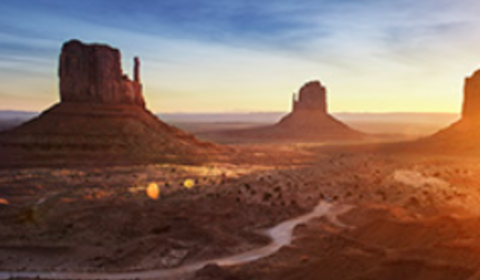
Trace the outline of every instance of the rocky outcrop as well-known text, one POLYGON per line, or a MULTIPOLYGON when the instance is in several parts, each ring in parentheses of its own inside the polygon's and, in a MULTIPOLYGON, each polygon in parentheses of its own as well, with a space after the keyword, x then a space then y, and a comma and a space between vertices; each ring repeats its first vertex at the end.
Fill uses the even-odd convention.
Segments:
POLYGON ((122 164, 169 161, 182 162, 193 162, 204 161, 221 153, 226 148, 206 142, 199 141, 194 137, 161 121, 145 107, 140 80, 140 61, 136 57, 134 61, 134 81, 122 73, 120 51, 106 45, 94 44, 85 44, 74 40, 64 43, 60 57, 59 73, 60 81, 60 102, 43 112, 40 116, 9 131, 0 133, 0 157, 5 160, 0 161, 0 166, 25 166, 79 164, 85 165, 122 164))
POLYGON ((72 40, 63 45, 60 57, 59 73, 60 83, 60 92, 61 102, 78 103, 90 103, 114 105, 134 105, 145 107, 145 102, 142 93, 142 87, 139 76, 139 59, 135 57, 134 64, 134 72, 135 78, 132 82, 123 72, 121 66, 121 55, 119 50, 106 45, 96 44, 87 45, 77 40, 72 40))
POLYGON ((465 79, 464 90, 464 96, 462 112, 462 120, 471 121, 480 121, 480 70, 477 70, 472 76, 465 79))

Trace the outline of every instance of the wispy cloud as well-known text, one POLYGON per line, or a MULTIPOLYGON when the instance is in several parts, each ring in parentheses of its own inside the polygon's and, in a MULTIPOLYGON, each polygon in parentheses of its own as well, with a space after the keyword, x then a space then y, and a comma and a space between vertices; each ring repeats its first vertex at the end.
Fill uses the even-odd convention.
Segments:
MULTIPOLYGON (((376 104, 369 106, 356 98, 360 94, 365 100, 386 99, 382 110, 402 110, 394 98, 412 97, 429 99, 440 90, 443 97, 452 94, 454 101, 462 76, 478 64, 477 51, 480 47, 480 20, 477 16, 480 6, 473 0, 452 1, 442 0, 363 0, 271 0, 259 1, 187 0, 165 1, 95 0, 73 1, 49 0, 9 0, 0 2, 2 13, 0 20, 0 84, 23 71, 25 76, 46 73, 42 92, 50 90, 55 71, 60 45, 63 41, 74 38, 90 41, 106 42, 121 48, 125 58, 140 55, 145 61, 145 79, 147 94, 156 109, 176 111, 186 108, 194 109, 196 105, 186 105, 183 96, 189 95, 192 102, 198 102, 209 110, 226 110, 240 106, 246 110, 254 110, 267 104, 251 102, 257 99, 283 100, 268 103, 272 111, 288 107, 288 95, 304 81, 316 77, 327 81, 327 86, 336 94, 331 97, 334 109, 343 110, 375 110, 376 104), (223 105, 208 101, 220 99, 223 105), (241 94, 242 98, 232 97, 241 94), (421 79, 419 73, 426 76, 421 79)), ((9 86, 8 90, 15 92, 26 91, 23 86, 9 86)), ((451 105, 441 105, 438 110, 456 110, 451 105)), ((131 62, 125 61, 127 71, 131 62)))

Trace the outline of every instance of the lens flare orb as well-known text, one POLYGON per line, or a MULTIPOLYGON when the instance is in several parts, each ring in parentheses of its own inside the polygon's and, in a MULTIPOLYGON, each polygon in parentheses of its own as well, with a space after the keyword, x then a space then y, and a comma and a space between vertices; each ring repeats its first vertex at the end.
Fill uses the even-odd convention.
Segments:
POLYGON ((147 188, 146 191, 147 196, 152 199, 155 200, 157 200, 159 197, 160 193, 160 189, 158 185, 159 184, 154 183, 150 183, 147 188))
POLYGON ((195 185, 195 181, 192 179, 186 179, 184 182, 184 187, 188 189, 190 189, 194 187, 195 185))

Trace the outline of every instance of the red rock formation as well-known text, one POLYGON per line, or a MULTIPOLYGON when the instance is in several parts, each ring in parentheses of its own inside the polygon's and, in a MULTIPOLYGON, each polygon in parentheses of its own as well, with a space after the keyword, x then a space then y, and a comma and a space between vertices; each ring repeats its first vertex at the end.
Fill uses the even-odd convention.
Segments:
POLYGON ((344 139, 361 138, 362 134, 350 128, 330 115, 327 110, 326 91, 325 87, 318 81, 307 82, 300 90, 298 101, 294 99, 293 107, 293 111, 282 119, 276 126, 280 130, 288 131, 292 138, 305 139, 333 139, 340 140, 344 139))
POLYGON ((416 152, 431 152, 445 154, 479 155, 480 151, 480 69, 471 76, 465 79, 464 90, 464 97, 462 109, 462 115, 461 119, 446 128, 441 130, 433 135, 405 145, 406 150, 412 150, 416 152))
POLYGON ((145 108, 145 103, 142 93, 142 86, 139 81, 139 63, 137 57, 135 61, 135 68, 136 80, 132 81, 122 72, 120 51, 106 45, 94 44, 88 45, 76 40, 72 40, 63 45, 60 60, 59 72, 60 84, 60 94, 62 102, 87 103, 97 103, 115 105, 137 105, 145 108))
POLYGON ((134 60, 134 82, 139 83, 140 83, 140 61, 138 57, 135 57, 134 60))
POLYGON ((472 76, 465 79, 464 90, 464 96, 462 112, 462 120, 473 121, 480 121, 480 70, 477 70, 472 76))
POLYGON ((304 110, 313 110, 321 112, 326 114, 327 112, 326 91, 325 87, 323 87, 319 81, 313 81, 304 85, 300 90, 297 101, 296 96, 298 95, 294 94, 293 101, 293 111, 304 110))
POLYGON ((75 40, 64 44, 60 58, 59 74, 61 102, 54 105, 39 116, 9 131, 0 133, 0 159, 0 165, 10 166, 15 165, 22 166, 78 164, 122 164, 134 162, 170 161, 193 162, 206 160, 212 155, 217 155, 225 148, 206 142, 202 142, 180 130, 163 122, 145 108, 140 81, 139 58, 134 59, 134 82, 122 73, 119 50, 103 45, 95 44, 87 45, 75 40))
POLYGON ((305 84, 300 90, 297 101, 295 93, 293 100, 292 112, 287 115, 274 125, 257 128, 233 131, 227 131, 210 133, 207 137, 214 137, 222 140, 228 143, 233 139, 236 141, 242 140, 247 141, 280 141, 293 142, 298 141, 302 142, 333 141, 347 141, 362 139, 367 136, 360 132, 354 130, 330 115, 327 110, 326 90, 319 81, 313 81, 305 84))

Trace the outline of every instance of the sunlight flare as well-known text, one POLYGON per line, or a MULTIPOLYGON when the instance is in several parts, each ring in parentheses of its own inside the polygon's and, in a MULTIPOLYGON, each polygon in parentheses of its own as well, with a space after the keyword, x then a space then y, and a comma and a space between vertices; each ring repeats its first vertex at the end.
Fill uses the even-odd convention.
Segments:
POLYGON ((159 197, 160 193, 160 189, 157 183, 152 182, 152 183, 149 184, 146 190, 146 193, 148 197, 154 200, 157 200, 159 197))
POLYGON ((190 189, 194 187, 195 185, 195 181, 192 179, 186 179, 184 182, 184 187, 188 189, 190 189))

